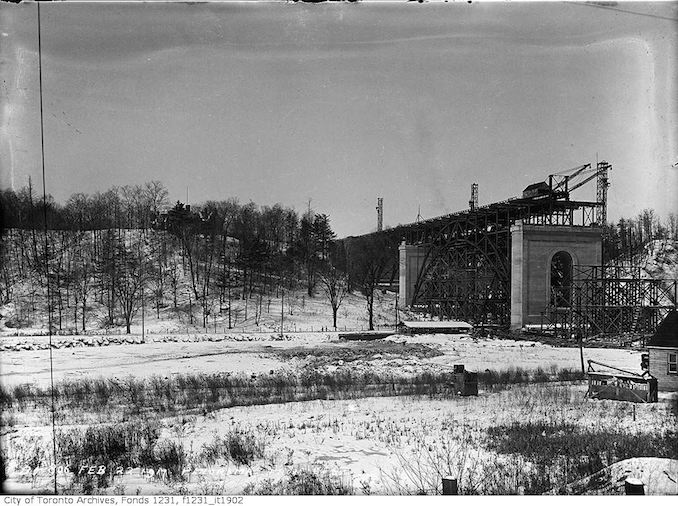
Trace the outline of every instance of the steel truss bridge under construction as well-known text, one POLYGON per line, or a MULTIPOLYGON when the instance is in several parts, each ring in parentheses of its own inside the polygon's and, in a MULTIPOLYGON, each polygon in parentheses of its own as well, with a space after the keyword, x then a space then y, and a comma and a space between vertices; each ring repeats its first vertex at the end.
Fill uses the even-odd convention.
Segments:
POLYGON ((653 328, 666 312, 676 304, 676 280, 666 282, 642 278, 637 270, 627 269, 625 277, 602 266, 602 226, 605 222, 609 164, 603 160, 594 166, 586 164, 566 172, 549 176, 546 181, 528 186, 520 197, 478 207, 472 199, 468 210, 364 235, 341 240, 350 275, 351 257, 371 243, 379 243, 374 260, 383 287, 398 287, 401 305, 444 319, 458 319, 479 325, 495 325, 515 328, 537 323, 559 329, 577 329, 582 335, 642 331, 653 328), (514 232, 519 227, 531 230, 548 230, 553 236, 597 233, 598 254, 595 261, 584 264, 549 266, 554 260, 521 258, 514 232), (524 301, 524 312, 533 314, 515 322, 522 291, 530 290, 526 281, 523 289, 517 276, 522 270, 541 270, 532 276, 543 276, 546 283, 542 305, 536 310, 524 301), (596 201, 573 200, 570 193, 592 181, 596 181, 596 201))

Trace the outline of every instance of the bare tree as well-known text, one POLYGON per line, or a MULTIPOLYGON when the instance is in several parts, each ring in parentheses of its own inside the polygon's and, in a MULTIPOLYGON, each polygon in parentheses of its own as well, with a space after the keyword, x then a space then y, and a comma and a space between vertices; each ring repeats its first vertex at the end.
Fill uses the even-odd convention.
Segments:
POLYGON ((333 314, 333 326, 336 331, 337 328, 337 314, 343 300, 347 292, 347 284, 346 275, 330 265, 330 267, 320 274, 320 282, 323 291, 331 305, 333 314))
POLYGON ((149 216, 147 218, 151 220, 157 218, 163 208, 168 202, 168 191, 160 181, 154 180, 146 183, 143 189, 144 198, 149 216))
POLYGON ((356 283, 366 300, 368 316, 369 330, 374 330, 373 319, 374 311, 373 307, 374 299, 374 293, 388 264, 397 254, 397 247, 386 238, 382 236, 367 236, 353 239, 349 245, 347 254, 350 258, 349 268, 351 277, 356 283))
POLYGON ((130 240, 131 244, 127 245, 125 240, 118 242, 116 250, 116 263, 119 265, 116 271, 117 277, 117 281, 115 285, 116 293, 121 312, 126 324, 126 332, 130 334, 132 320, 140 308, 142 300, 142 291, 145 285, 147 267, 140 238, 130 240))
POLYGON ((674 213, 669 213, 668 217, 667 230, 668 238, 675 240, 678 239, 678 216, 674 213))
POLYGON ((78 305, 81 305, 81 315, 82 331, 86 332, 87 301, 92 288, 92 279, 94 272, 94 268, 91 258, 87 253, 82 246, 77 249, 76 255, 74 258, 73 280, 74 288, 73 292, 75 301, 74 308, 74 323, 77 330, 78 305))
POLYGON ((313 212, 309 209, 302 218, 300 224, 299 233, 298 250, 305 267, 306 275, 306 284, 307 292, 309 297, 313 296, 316 283, 316 279, 318 259, 317 252, 318 253, 316 231, 314 228, 314 217, 313 212))

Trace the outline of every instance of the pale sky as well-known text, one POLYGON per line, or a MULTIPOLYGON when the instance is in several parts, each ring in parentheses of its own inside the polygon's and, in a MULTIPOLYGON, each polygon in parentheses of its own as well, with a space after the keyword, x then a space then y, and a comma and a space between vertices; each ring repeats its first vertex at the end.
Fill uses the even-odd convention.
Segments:
MULTIPOLYGON (((383 197, 385 225, 414 222, 419 208, 424 219, 466 208, 472 182, 479 183, 480 205, 519 195, 524 187, 554 173, 600 159, 612 163, 608 215, 613 221, 651 207, 661 215, 677 211, 678 155, 677 3, 620 3, 609 8, 578 4, 194 4, 70 4, 41 4, 46 190, 62 203, 72 192, 91 192, 160 178, 169 189, 171 200, 185 199, 187 185, 192 203, 232 197, 266 206, 277 202, 305 211, 309 198, 315 211, 327 213, 339 237, 368 232, 376 228, 376 197, 383 197)), ((31 174, 36 188, 41 189, 36 4, 1 4, 0 9, 0 74, 2 78, 0 124, 0 186, 20 188, 31 174)))

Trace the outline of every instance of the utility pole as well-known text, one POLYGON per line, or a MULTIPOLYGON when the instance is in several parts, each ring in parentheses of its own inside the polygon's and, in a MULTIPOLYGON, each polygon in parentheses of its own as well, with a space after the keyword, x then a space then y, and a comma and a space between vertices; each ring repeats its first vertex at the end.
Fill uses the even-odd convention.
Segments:
POLYGON ((143 278, 143 275, 142 278, 141 296, 142 304, 142 312, 141 316, 142 316, 141 320, 142 334, 142 343, 145 342, 145 299, 144 295, 145 289, 143 278))
POLYGON ((583 352, 583 336, 580 330, 577 333, 577 339, 579 347, 581 364, 582 373, 585 374, 585 368, 583 352))
POLYGON ((398 293, 396 293, 395 300, 395 326, 394 330, 396 330, 397 332, 398 324, 398 293))
POLYGON ((283 329, 284 323, 284 289, 282 289, 281 292, 281 329, 280 334, 281 338, 284 338, 284 333, 283 329))
POLYGON ((228 286, 227 288, 228 292, 228 328, 232 330, 231 305, 231 288, 230 273, 229 271, 228 286))

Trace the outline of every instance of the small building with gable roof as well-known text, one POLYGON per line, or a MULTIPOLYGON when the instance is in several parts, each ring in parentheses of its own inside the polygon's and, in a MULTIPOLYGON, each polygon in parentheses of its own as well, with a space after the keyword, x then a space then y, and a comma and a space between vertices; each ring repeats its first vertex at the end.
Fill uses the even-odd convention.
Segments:
POLYGON ((650 372, 658 381, 658 389, 661 391, 678 391, 678 311, 672 310, 664 319, 657 329, 647 345, 649 352, 649 368, 650 372))

